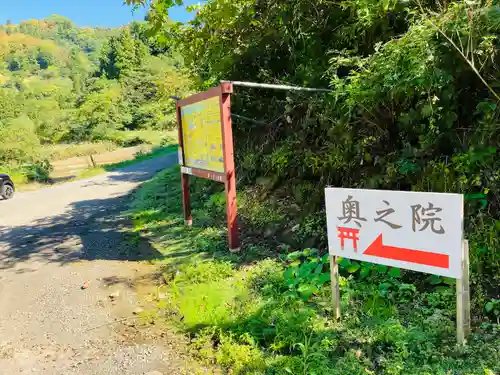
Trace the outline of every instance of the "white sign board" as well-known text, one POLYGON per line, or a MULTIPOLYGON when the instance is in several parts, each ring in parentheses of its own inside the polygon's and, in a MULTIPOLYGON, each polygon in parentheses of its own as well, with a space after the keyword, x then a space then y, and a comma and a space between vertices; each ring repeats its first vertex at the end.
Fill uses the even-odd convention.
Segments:
POLYGON ((463 228, 463 196, 459 194, 429 193, 335 188, 325 188, 329 250, 330 254, 352 259, 460 279, 461 275, 463 228))

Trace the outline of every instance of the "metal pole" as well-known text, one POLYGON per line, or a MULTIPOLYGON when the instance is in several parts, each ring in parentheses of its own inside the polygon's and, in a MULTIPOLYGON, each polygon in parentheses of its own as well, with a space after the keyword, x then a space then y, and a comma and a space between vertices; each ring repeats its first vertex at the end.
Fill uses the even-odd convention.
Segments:
POLYGON ((252 82, 234 81, 228 81, 224 80, 220 83, 229 83, 235 86, 249 87, 258 88, 272 89, 281 90, 293 91, 316 92, 331 92, 334 90, 319 88, 309 88, 294 86, 286 85, 268 84, 256 83, 252 82))
POLYGON ((260 125, 268 125, 268 123, 267 122, 255 120, 244 116, 235 114, 231 114, 231 116, 235 118, 240 119, 254 123, 260 125))

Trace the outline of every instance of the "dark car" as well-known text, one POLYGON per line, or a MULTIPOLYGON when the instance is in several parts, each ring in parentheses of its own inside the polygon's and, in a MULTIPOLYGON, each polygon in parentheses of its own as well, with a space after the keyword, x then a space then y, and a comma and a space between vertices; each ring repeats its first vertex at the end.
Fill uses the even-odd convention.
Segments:
POLYGON ((5 174, 0 174, 0 196, 5 200, 7 200, 13 198, 15 190, 15 187, 13 182, 9 176, 5 174))

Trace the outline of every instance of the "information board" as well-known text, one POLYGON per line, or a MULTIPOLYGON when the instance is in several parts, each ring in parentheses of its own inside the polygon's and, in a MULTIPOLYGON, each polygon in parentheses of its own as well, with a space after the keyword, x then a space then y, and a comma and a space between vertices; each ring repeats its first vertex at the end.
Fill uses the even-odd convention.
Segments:
POLYGON ((223 143, 222 135, 221 116, 220 98, 217 96, 181 107, 181 118, 183 138, 184 165, 187 167, 197 168, 220 173, 224 172, 223 143))
POLYGON ((329 250, 330 254, 342 257, 418 271, 460 279, 462 274, 463 208, 463 196, 459 194, 430 193, 332 188, 325 189, 329 250))
POLYGON ((179 136, 179 157, 182 185, 182 196, 185 225, 190 226, 193 222, 191 211, 190 188, 189 180, 191 176, 207 179, 224 184, 226 193, 226 211, 228 231, 228 241, 229 249, 234 252, 239 250, 240 246, 238 231, 236 185, 236 176, 234 158, 234 147, 232 133, 231 108, 231 95, 233 91, 232 83, 221 83, 220 85, 192 95, 183 99, 177 99, 176 106, 179 136))

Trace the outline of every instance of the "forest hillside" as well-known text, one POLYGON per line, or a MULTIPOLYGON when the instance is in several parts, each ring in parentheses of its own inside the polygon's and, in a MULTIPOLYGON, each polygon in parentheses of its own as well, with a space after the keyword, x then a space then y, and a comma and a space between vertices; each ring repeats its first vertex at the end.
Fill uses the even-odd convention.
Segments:
POLYGON ((181 94, 188 89, 189 81, 182 72, 182 59, 167 47, 158 47, 156 40, 146 35, 144 23, 136 22, 120 28, 80 28, 64 17, 55 15, 46 19, 24 21, 17 25, 9 22, 0 27, 0 169, 22 175, 27 179, 47 179, 50 166, 50 156, 46 151, 51 145, 81 143, 107 143, 108 147, 134 145, 150 140, 152 133, 161 138, 161 132, 175 125, 174 106, 169 104, 168 95, 181 94))

